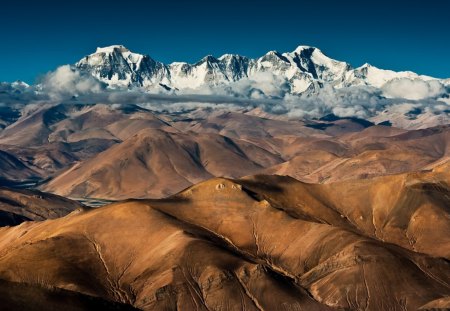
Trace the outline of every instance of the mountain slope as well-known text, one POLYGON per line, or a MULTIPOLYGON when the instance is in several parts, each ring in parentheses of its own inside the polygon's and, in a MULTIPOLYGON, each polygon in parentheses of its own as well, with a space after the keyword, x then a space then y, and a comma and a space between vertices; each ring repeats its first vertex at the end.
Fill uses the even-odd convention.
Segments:
POLYGON ((355 179, 362 179, 382 175, 419 171, 450 156, 450 130, 449 126, 431 128, 426 130, 406 131, 394 128, 381 126, 372 126, 358 132, 348 133, 335 137, 299 139, 291 145, 289 160, 285 162, 266 169, 262 172, 269 174, 287 175, 306 182, 323 183, 355 179))
POLYGON ((20 182, 26 180, 32 180, 40 178, 40 172, 34 170, 21 161, 13 155, 7 152, 0 150, 0 185, 8 185, 12 183, 20 182))
POLYGON ((216 178, 191 187, 172 197, 162 200, 131 200, 41 223, 27 223, 19 227, 0 229, 0 280, 38 285, 47 284, 82 294, 128 304, 143 310, 204 310, 227 309, 268 310, 303 309, 308 310, 350 309, 357 310, 417 310, 420 306, 441 304, 448 307, 444 299, 450 295, 449 238, 448 234, 441 235, 441 228, 449 228, 448 187, 439 184, 449 178, 446 163, 427 173, 386 177, 394 183, 402 179, 406 181, 397 185, 395 192, 375 179, 359 185, 345 182, 336 189, 323 185, 307 185, 285 177, 259 176, 238 180, 216 178), (402 230, 409 223, 408 236, 416 239, 413 245, 395 240, 404 234, 402 230), (355 201, 341 202, 341 191, 356 191, 355 201), (381 236, 369 224, 387 223, 381 236), (436 217, 421 217, 434 209, 436 217), (358 209, 351 208, 356 204, 367 204, 358 209), (408 207, 407 199, 418 204, 408 207), (376 202, 374 209, 370 209, 369 202, 376 202))
POLYGON ((0 226, 10 226, 19 224, 25 221, 40 221, 48 219, 52 219, 64 216, 76 210, 83 210, 85 207, 77 202, 56 195, 33 190, 15 189, 0 187, 0 226))
MULTIPOLYGON (((145 198, 159 198, 173 194, 189 186, 214 176, 235 178, 258 173, 287 175, 306 182, 324 183, 419 171, 450 156, 450 128, 446 126, 410 131, 384 126, 374 126, 369 122, 357 119, 340 119, 332 121, 315 121, 311 123, 267 119, 241 113, 229 112, 202 113, 197 112, 189 118, 182 114, 164 117, 165 121, 148 119, 135 116, 118 120, 104 127, 115 138, 114 145, 100 153, 82 158, 71 166, 67 165, 56 173, 51 181, 42 186, 42 190, 73 197, 93 197, 106 199, 145 198)), ((92 132, 83 130, 86 136, 79 146, 85 146, 92 132)))
MULTIPOLYGON (((147 110, 136 105, 130 104, 115 105, 101 104, 90 104, 62 103, 60 104, 46 104, 38 106, 33 110, 25 114, 15 122, 4 129, 0 134, 0 143, 7 145, 31 146, 42 145, 49 142, 64 142, 73 143, 89 139, 100 139, 120 141, 122 139, 114 135, 122 131, 120 124, 125 127, 130 125, 122 122, 137 119, 147 122, 140 127, 153 127, 157 128, 168 127, 169 125, 155 116, 154 114, 147 110), (108 130, 111 127, 112 132, 108 130)), ((120 133, 122 138, 126 133, 120 133)))
POLYGON ((122 311, 127 311, 138 310, 128 305, 109 301, 103 299, 53 287, 47 289, 45 286, 11 282, 0 280, 0 302, 2 309, 10 311, 17 310, 39 311, 44 310, 55 310, 78 311, 90 310, 109 311, 113 310, 122 311))
POLYGON ((3 160, 0 166, 4 170, 0 176, 7 180, 45 179, 71 166, 75 162, 82 161, 90 158, 146 128, 159 128, 169 131, 178 131, 169 124, 151 112, 135 105, 129 104, 116 105, 100 104, 81 104, 64 103, 60 104, 45 104, 23 112, 21 118, 8 126, 0 133, 0 156, 3 160))
POLYGON ((236 177, 254 173, 264 167, 273 165, 282 161, 280 157, 247 142, 232 139, 214 134, 172 133, 154 129, 144 129, 122 143, 111 148, 89 160, 75 165, 43 186, 44 190, 67 196, 76 197, 90 197, 120 199, 135 197, 162 197, 181 190, 193 184, 215 176, 236 177))

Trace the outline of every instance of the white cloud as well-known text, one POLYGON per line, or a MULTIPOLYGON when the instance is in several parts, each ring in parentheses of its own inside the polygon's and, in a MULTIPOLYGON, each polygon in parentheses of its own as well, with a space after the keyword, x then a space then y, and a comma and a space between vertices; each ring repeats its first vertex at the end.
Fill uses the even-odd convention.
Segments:
POLYGON ((449 92, 437 81, 426 81, 406 79, 400 79, 387 83, 380 89, 367 86, 356 86, 336 89, 329 85, 325 85, 313 93, 300 96, 290 94, 289 84, 286 78, 264 72, 249 79, 243 79, 226 85, 179 91, 175 94, 155 90, 153 94, 140 89, 107 89, 105 85, 89 75, 82 73, 67 65, 59 68, 43 77, 40 87, 31 87, 18 94, 10 90, 10 86, 0 85, 0 103, 13 104, 19 102, 29 104, 35 102, 52 102, 107 103, 113 104, 134 103, 156 111, 165 111, 178 112, 201 108, 232 110, 252 109, 258 107, 269 113, 296 118, 317 118, 332 113, 340 117, 354 117, 369 119, 379 115, 385 116, 385 111, 399 115, 414 115, 417 111, 431 115, 441 115, 448 118, 450 109, 449 92))
POLYGON ((290 90, 289 84, 285 77, 278 76, 268 72, 262 72, 254 75, 250 78, 245 78, 223 85, 214 86, 204 85, 195 89, 189 89, 179 90, 177 94, 185 94, 212 95, 229 96, 238 98, 257 99, 278 98, 282 98, 288 94, 290 90))
MULTIPOLYGON (((419 111, 447 115, 450 108, 450 102, 432 99, 413 100, 401 98, 385 98, 382 90, 373 87, 363 86, 358 86, 336 89, 329 85, 326 85, 313 94, 302 96, 291 95, 282 88, 275 80, 270 79, 257 81, 246 79, 230 85, 213 87, 203 90, 197 90, 198 94, 151 94, 139 91, 117 91, 110 93, 101 102, 124 103, 136 103, 156 111, 184 111, 197 108, 204 108, 236 110, 249 109, 260 107, 266 112, 278 115, 286 115, 293 118, 318 118, 331 113, 341 117, 356 117, 364 119, 372 118, 386 110, 398 113, 409 114, 415 111, 419 111), (255 96, 256 92, 260 96, 255 96)), ((87 97, 93 99, 92 95, 87 97)))
POLYGON ((89 75, 84 74, 68 65, 58 67, 55 71, 49 73, 43 77, 41 84, 42 88, 51 98, 60 99, 70 96, 77 96, 81 94, 85 95, 87 94, 103 92, 104 86, 100 81, 89 75))
POLYGON ((383 94, 388 97, 397 98, 401 98, 413 100, 418 100, 422 99, 435 97, 441 95, 445 92, 445 88, 443 84, 436 80, 431 80, 427 81, 416 79, 400 78, 402 79, 395 79, 386 83, 382 86, 383 94))

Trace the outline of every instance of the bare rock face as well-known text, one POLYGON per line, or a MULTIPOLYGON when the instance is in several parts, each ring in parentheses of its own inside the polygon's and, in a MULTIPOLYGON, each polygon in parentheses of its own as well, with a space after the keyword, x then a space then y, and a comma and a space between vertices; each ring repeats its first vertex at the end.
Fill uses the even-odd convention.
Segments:
POLYGON ((405 310, 430 309, 448 306, 450 270, 450 243, 448 231, 450 227, 448 175, 447 164, 443 163, 423 173, 405 174, 367 179, 362 182, 348 181, 326 184, 306 184, 289 177, 260 175, 239 180, 216 178, 197 184, 169 198, 157 200, 129 200, 43 222, 28 222, 16 227, 0 229, 0 280, 38 287, 50 286, 84 297, 94 296, 109 301, 126 304, 142 310, 367 310, 405 310))

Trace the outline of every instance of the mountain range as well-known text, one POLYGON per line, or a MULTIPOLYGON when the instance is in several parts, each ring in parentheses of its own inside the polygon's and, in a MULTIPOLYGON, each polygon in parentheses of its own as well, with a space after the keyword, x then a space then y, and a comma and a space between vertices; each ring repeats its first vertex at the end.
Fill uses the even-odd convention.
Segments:
POLYGON ((434 78, 417 74, 412 72, 397 72, 379 69, 367 63, 357 68, 353 68, 350 64, 329 58, 317 48, 308 46, 299 46, 293 52, 283 53, 271 51, 259 58, 253 59, 235 54, 226 54, 217 58, 211 55, 206 56, 194 64, 183 62, 177 62, 166 64, 156 61, 149 56, 132 52, 121 44, 107 47, 97 48, 96 52, 85 57, 76 63, 76 68, 88 72, 111 87, 143 87, 147 89, 183 90, 188 89, 196 89, 206 86, 212 86, 227 85, 245 79, 264 79, 264 75, 273 75, 286 82, 286 87, 291 94, 313 93, 326 84, 338 88, 361 85, 366 85, 380 88, 386 83, 394 79, 407 78, 407 79, 434 80, 434 78))
POLYGON ((291 53, 270 52, 255 60, 238 55, 208 56, 194 64, 182 63, 162 64, 145 55, 136 54, 121 46, 102 47, 73 65, 60 66, 32 86, 22 82, 0 83, 0 310, 218 310, 400 310, 450 310, 450 110, 449 81, 411 73, 382 70, 366 64, 357 68, 328 57, 316 48, 301 46, 291 53))
POLYGON ((265 113, 259 109, 236 111, 222 109, 198 108, 183 112, 158 112, 132 104, 87 104, 75 103, 41 104, 14 110, 20 116, 9 121, 4 129, 0 129, 1 184, 5 186, 25 185, 38 187, 42 190, 77 199, 93 198, 98 199, 159 198, 174 194, 189 186, 214 177, 238 178, 259 173, 288 175, 306 182, 323 183, 351 179, 359 179, 425 169, 450 157, 450 129, 448 125, 432 126, 425 129, 400 129, 387 123, 378 125, 367 120, 356 118, 340 118, 334 115, 329 115, 317 120, 290 120, 265 113))
POLYGON ((367 64, 354 68, 348 63, 332 59, 314 47, 300 46, 292 52, 282 53, 271 51, 259 58, 254 59, 229 53, 217 58, 210 55, 193 64, 178 62, 167 64, 156 61, 149 56, 132 52, 121 45, 100 48, 94 53, 86 56, 74 64, 61 66, 45 75, 32 86, 19 81, 12 83, 0 83, 0 127, 4 128, 18 119, 24 106, 33 107, 34 103, 57 104, 62 103, 85 104, 105 103, 110 104, 135 104, 147 109, 160 112, 180 112, 194 110, 199 107, 207 107, 214 110, 245 111, 260 109, 270 118, 281 118, 289 120, 303 119, 314 120, 332 114, 338 117, 354 117, 378 124, 389 124, 400 128, 415 129, 448 124, 450 120, 450 79, 439 79, 410 72, 398 72, 380 69, 367 64))

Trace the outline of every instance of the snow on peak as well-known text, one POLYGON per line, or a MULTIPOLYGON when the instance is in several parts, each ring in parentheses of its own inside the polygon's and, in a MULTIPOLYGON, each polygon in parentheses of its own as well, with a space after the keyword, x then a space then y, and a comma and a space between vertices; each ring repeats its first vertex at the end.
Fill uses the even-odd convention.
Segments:
POLYGON ((208 62, 217 62, 217 59, 212 55, 208 55, 204 57, 199 61, 199 63, 208 62))
POLYGON ((129 52, 131 51, 124 46, 122 45, 110 45, 112 46, 102 47, 97 47, 96 52, 97 53, 111 53, 115 51, 113 50, 117 50, 120 52, 129 52))
POLYGON ((279 56, 280 54, 279 52, 275 50, 272 50, 268 52, 264 55, 273 56, 279 56))
POLYGON ((238 54, 224 54, 217 59, 221 61, 225 60, 234 59, 245 58, 247 58, 238 54))
POLYGON ((316 48, 311 46, 301 45, 297 47, 293 52, 299 54, 303 51, 306 50, 320 50, 316 48))
MULTIPOLYGON (((289 92, 293 94, 298 94, 315 92, 326 84, 330 84, 334 88, 367 85, 379 88, 391 80, 402 78, 428 80, 433 78, 415 74, 411 72, 397 72, 379 69, 367 63, 357 68, 353 68, 350 64, 330 58, 319 49, 311 46, 301 45, 291 52, 281 53, 275 50, 270 51, 258 58, 252 59, 236 54, 225 54, 218 58, 208 55, 195 63, 177 62, 167 65, 156 61, 148 56, 132 52, 122 45, 113 45, 105 47, 99 47, 95 53, 85 57, 76 64, 79 69, 88 72, 111 87, 143 87, 147 89, 158 88, 161 83, 175 90, 203 88, 210 86, 225 85, 243 79, 258 81, 264 77, 274 77, 273 85, 283 83, 279 81, 285 81, 289 92), (110 53, 114 53, 114 57, 110 57, 110 53)), ((448 80, 444 83, 449 84, 448 80)))
POLYGON ((16 88, 28 88, 30 85, 20 80, 18 80, 13 82, 12 81, 11 85, 16 88))

